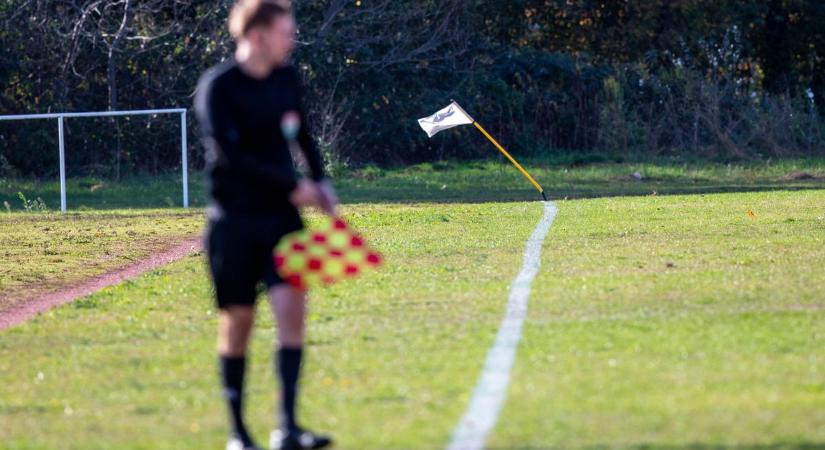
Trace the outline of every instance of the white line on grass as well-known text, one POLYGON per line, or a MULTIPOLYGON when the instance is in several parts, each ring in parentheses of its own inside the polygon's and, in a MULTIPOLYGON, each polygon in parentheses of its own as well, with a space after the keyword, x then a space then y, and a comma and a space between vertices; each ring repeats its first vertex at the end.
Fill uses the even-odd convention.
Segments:
POLYGON ((485 364, 474 391, 469 406, 453 434, 447 450, 474 450, 483 448, 487 436, 496 423, 505 398, 510 376, 510 371, 514 361, 526 313, 531 284, 539 269, 542 244, 549 230, 557 211, 555 205, 549 201, 544 203, 544 215, 534 230, 527 243, 521 270, 511 287, 506 314, 502 321, 495 341, 488 353, 485 364))

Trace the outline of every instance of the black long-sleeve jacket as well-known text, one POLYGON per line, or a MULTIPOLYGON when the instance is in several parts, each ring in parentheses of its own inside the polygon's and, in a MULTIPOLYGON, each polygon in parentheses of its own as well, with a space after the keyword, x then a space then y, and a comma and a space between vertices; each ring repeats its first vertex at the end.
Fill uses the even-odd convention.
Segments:
POLYGON ((200 79, 195 99, 195 111, 201 127, 201 133, 206 150, 205 156, 209 178, 209 193, 213 204, 228 212, 275 213, 294 209, 288 202, 289 193, 297 186, 298 177, 289 149, 289 143, 282 132, 282 120, 286 114, 294 112, 300 117, 300 129, 297 136, 297 142, 303 151, 313 179, 317 181, 324 177, 322 160, 309 132, 302 104, 303 90, 297 70, 292 65, 276 69, 266 79, 256 79, 245 74, 234 60, 229 60, 207 71, 200 79))

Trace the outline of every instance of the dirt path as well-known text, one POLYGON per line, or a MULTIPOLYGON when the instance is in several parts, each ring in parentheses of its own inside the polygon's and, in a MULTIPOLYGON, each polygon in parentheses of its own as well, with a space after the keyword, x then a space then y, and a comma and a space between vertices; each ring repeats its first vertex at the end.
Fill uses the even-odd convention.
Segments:
POLYGON ((70 302, 76 299, 93 293, 107 287, 138 276, 150 270, 177 260, 201 249, 201 237, 189 238, 183 242, 149 257, 126 266, 79 282, 50 293, 34 296, 18 303, 11 307, 11 309, 0 312, 0 330, 19 324, 31 318, 56 306, 70 302))

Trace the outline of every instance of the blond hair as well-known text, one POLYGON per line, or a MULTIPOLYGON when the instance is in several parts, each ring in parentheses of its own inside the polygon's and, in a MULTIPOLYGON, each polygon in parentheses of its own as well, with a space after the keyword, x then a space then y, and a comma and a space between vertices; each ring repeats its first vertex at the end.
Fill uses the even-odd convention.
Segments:
POLYGON ((230 34, 237 40, 244 36, 253 28, 260 26, 265 26, 271 24, 274 19, 283 15, 291 14, 291 2, 287 0, 239 0, 233 7, 230 13, 228 24, 230 34))

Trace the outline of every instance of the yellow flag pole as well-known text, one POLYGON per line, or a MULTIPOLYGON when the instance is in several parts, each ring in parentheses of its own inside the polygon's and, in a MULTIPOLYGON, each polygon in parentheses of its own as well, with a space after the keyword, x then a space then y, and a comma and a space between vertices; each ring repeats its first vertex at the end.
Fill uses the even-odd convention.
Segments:
POLYGON ((508 159, 531 183, 540 193, 545 201, 547 200, 544 190, 524 168, 500 145, 488 132, 465 111, 461 107, 458 103, 453 100, 452 101, 465 115, 473 120, 472 124, 508 159))

